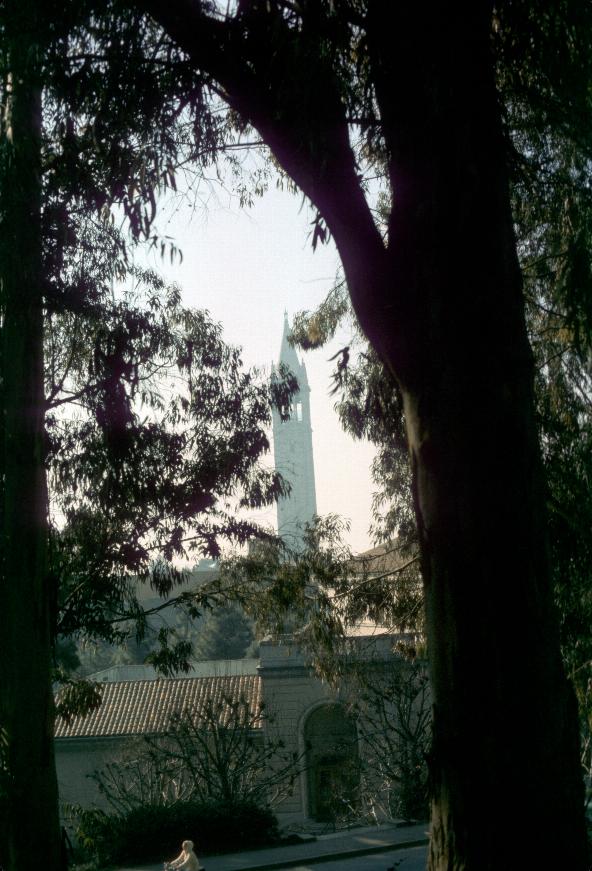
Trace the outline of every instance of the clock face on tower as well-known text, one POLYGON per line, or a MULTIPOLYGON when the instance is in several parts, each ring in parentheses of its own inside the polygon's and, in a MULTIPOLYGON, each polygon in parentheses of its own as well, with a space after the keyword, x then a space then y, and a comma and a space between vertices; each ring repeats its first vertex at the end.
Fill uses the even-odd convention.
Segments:
POLYGON ((299 389, 290 402, 290 417, 283 422, 278 412, 273 413, 273 431, 275 468, 291 486, 290 496, 279 499, 277 506, 278 533, 290 547, 298 548, 305 525, 311 523, 316 513, 316 500, 309 396, 310 392, 305 365, 298 358, 296 351, 289 341, 290 327, 286 313, 278 363, 288 368, 298 381, 299 389))

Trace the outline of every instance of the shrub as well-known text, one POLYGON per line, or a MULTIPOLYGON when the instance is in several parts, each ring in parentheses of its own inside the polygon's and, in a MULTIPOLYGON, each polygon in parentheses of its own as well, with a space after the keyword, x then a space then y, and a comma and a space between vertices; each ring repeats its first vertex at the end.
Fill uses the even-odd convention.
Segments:
POLYGON ((270 727, 273 721, 261 703, 254 710, 248 698, 223 695, 222 698, 210 698, 171 716, 166 734, 147 736, 128 742, 119 754, 92 775, 104 799, 117 814, 127 815, 133 808, 162 805, 178 805, 182 802, 268 805, 274 804, 292 792, 302 761, 301 755, 285 747, 284 741, 276 735, 270 727))
POLYGON ((275 843, 278 839, 277 819, 268 808, 258 806, 251 802, 236 802, 230 803, 209 801, 205 802, 179 802, 173 805, 143 805, 124 814, 108 813, 98 810, 80 810, 78 814, 77 837, 83 847, 96 855, 101 864, 155 861, 171 858, 179 852, 181 843, 185 839, 194 840, 198 854, 237 851, 275 843))

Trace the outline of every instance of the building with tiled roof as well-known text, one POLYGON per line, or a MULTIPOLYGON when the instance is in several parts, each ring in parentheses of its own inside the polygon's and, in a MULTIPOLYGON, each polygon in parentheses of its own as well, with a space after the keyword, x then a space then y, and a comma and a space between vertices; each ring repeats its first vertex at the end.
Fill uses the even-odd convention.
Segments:
POLYGON ((194 717, 204 710, 207 702, 220 707, 221 725, 225 726, 231 712, 224 700, 238 701, 243 699, 247 702, 252 726, 262 732, 262 723, 257 717, 262 705, 262 678, 253 672, 253 660, 211 663, 211 669, 215 673, 208 676, 176 678, 160 678, 152 671, 152 679, 107 680, 105 673, 92 676, 100 685, 102 699, 99 707, 85 716, 77 716, 69 720, 58 718, 55 729, 55 753, 61 801, 66 804, 80 804, 84 806, 103 805, 104 801, 91 775, 119 756, 129 742, 146 735, 157 736, 166 734, 172 717, 189 710, 194 717))
MULTIPOLYGON (((347 761, 343 755, 345 744, 355 742, 356 726, 347 709, 347 685, 334 689, 315 675, 302 652, 287 638, 281 643, 261 642, 256 674, 251 660, 211 663, 212 675, 196 677, 146 679, 147 672, 140 670, 143 679, 136 679, 123 668, 128 680, 108 680, 112 672, 99 674, 102 702, 99 708, 84 717, 76 717, 69 721, 58 720, 55 735, 56 760, 61 801, 86 806, 105 806, 105 801, 92 777, 93 772, 104 768, 141 736, 162 736, 166 734, 172 717, 188 710, 195 718, 208 702, 220 710, 222 725, 229 711, 223 701, 244 699, 249 706, 251 728, 256 724, 261 740, 265 740, 266 723, 256 718, 262 706, 272 715, 274 737, 281 737, 287 750, 306 760, 295 790, 276 810, 279 819, 288 822, 310 817, 323 819, 323 802, 328 783, 338 783, 347 761)), ((358 653, 364 660, 377 658, 381 663, 393 656, 393 639, 385 635, 366 638, 358 653)), ((353 744, 348 752, 357 754, 353 744)))
MULTIPOLYGON (((56 722, 55 739, 111 738, 128 736, 155 735, 166 733, 172 716, 188 711, 198 711, 203 708, 205 702, 223 703, 225 699, 244 699, 248 704, 250 713, 255 720, 262 702, 261 678, 257 675, 231 675, 206 677, 106 682, 101 686, 102 702, 98 708, 85 716, 76 716, 68 722, 60 718, 56 722)), ((221 706, 221 725, 226 725, 231 708, 221 706)))

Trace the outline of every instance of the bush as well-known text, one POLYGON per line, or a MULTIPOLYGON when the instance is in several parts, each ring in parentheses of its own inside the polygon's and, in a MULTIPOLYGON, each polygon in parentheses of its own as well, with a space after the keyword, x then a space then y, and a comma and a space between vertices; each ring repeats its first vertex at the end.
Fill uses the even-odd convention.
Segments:
POLYGON ((276 843, 279 838, 276 818, 268 808, 256 806, 253 802, 211 802, 179 802, 170 806, 146 805, 134 809, 125 814, 107 813, 97 810, 81 810, 78 814, 77 836, 83 848, 96 855, 100 864, 120 863, 157 862, 172 858, 180 851, 181 842, 186 839, 194 840, 197 855, 237 851, 276 843))

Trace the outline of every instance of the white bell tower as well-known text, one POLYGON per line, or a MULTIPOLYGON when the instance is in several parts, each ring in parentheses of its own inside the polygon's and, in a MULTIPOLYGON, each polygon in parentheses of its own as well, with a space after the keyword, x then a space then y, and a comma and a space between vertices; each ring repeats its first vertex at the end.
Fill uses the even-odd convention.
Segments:
POLYGON ((279 363, 288 368, 298 381, 299 390, 292 398, 289 419, 283 422, 277 409, 273 413, 273 433, 275 468, 291 484, 291 492, 288 498, 280 498, 277 504, 278 533, 288 546, 298 549, 305 523, 311 523, 317 512, 316 501, 310 408, 310 393, 305 364, 299 361, 295 350, 288 340, 290 328, 286 311, 284 318, 284 326, 279 359, 279 363))

